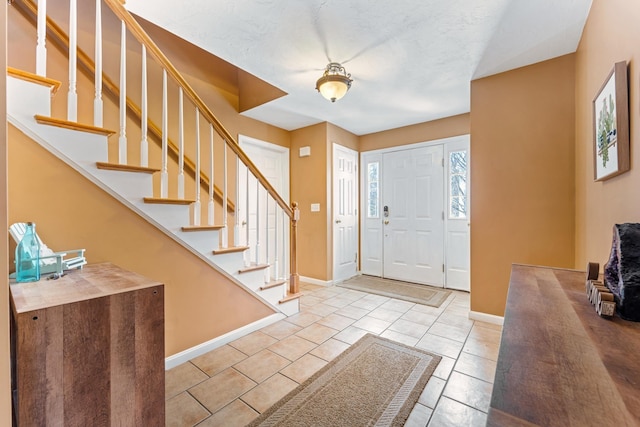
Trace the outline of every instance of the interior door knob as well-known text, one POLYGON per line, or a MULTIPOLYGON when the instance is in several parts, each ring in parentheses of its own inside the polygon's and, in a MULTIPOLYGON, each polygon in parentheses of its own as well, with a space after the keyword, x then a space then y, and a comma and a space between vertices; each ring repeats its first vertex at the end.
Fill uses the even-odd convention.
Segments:
POLYGON ((387 219, 385 219, 384 222, 385 225, 388 225, 389 224, 389 220, 387 219))
POLYGON ((338 224, 342 222, 340 219, 338 219, 334 222, 338 224))

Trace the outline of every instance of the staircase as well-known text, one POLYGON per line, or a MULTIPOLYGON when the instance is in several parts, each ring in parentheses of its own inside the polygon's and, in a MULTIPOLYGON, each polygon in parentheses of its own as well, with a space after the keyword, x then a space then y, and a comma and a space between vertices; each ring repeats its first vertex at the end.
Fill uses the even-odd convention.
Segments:
POLYGON ((76 0, 70 0, 68 36, 46 13, 46 2, 40 0, 40 9, 30 0, 16 0, 13 5, 37 24, 36 73, 9 68, 7 72, 8 121, 92 182, 238 285, 249 291, 276 311, 288 316, 299 312, 299 292, 295 253, 296 225, 300 215, 295 203, 288 205, 249 159, 233 138, 182 76, 118 0, 95 0, 94 51, 89 55, 78 47, 78 35, 87 33, 86 27, 79 31, 76 0), (52 118, 51 97, 59 97, 60 82, 46 76, 46 41, 67 46, 69 63, 69 78, 67 98, 67 118, 52 118), (103 71, 103 46, 120 46, 119 59, 120 65, 119 86, 103 71), (78 123, 78 96, 93 96, 93 124, 78 123), (77 70, 90 70, 95 82, 95 92, 90 94, 79 92, 77 70), (239 201, 237 179, 240 174, 246 174, 246 194, 256 195, 239 201), (126 95, 129 87, 140 87, 140 107, 126 95), (133 63, 140 64, 137 82, 126 81, 131 72, 126 66, 133 63), (108 122, 104 109, 118 108, 118 122, 108 122), (109 138, 117 141, 117 152, 109 149, 109 138), (112 33, 119 33, 120 40, 102 40, 112 33), (133 38, 138 42, 138 47, 126 46, 133 38), (161 87, 151 87, 151 81, 161 81, 161 87), (104 98, 113 98, 112 106, 106 105, 104 98), (111 25, 111 31, 103 31, 103 24, 111 25), (117 23, 119 31, 113 31, 113 22, 117 23), (192 161, 185 153, 194 155, 192 161))

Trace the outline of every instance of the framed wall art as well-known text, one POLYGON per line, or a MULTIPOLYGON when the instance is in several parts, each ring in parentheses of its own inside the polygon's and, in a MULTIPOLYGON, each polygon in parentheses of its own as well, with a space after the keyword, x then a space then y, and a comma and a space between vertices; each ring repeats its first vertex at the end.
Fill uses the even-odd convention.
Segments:
POLYGON ((603 181, 628 171, 630 167, 629 150, 629 119, 628 94, 627 63, 623 61, 615 64, 593 101, 594 137, 593 151, 594 155, 594 181, 603 181))

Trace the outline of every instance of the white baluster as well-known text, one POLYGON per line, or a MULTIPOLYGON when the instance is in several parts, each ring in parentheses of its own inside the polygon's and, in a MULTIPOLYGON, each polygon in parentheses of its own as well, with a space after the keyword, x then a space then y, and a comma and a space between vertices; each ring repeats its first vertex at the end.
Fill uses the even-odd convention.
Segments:
POLYGON ((208 193, 209 198, 208 205, 208 225, 214 225, 215 210, 214 199, 214 132, 213 125, 209 124, 210 134, 210 153, 209 182, 209 189, 208 193))
POLYGON ((141 91, 141 133, 140 156, 140 166, 148 167, 148 105, 147 82, 147 63, 146 46, 142 43, 142 62, 141 91))
POLYGON ((95 59, 95 79, 94 114, 94 126, 101 127, 103 126, 103 111, 102 88, 102 27, 101 8, 102 0, 96 0, 95 33, 95 47, 94 51, 95 59))
MULTIPOLYGON (((288 262, 289 257, 287 253, 288 244, 287 243, 287 235, 288 237, 287 228, 287 220, 288 216, 286 216, 283 210, 282 215, 282 231, 283 235, 282 256, 282 260, 281 279, 287 279, 288 275, 287 267, 288 267, 287 260, 288 262)), ((285 294, 286 296, 286 291, 285 294)))
POLYGON ((193 204, 193 225, 198 226, 201 224, 201 212, 200 189, 200 139, 199 110, 196 106, 196 149, 195 170, 194 174, 195 180, 195 201, 193 204))
MULTIPOLYGON (((250 239, 250 208, 249 210, 250 202, 250 187, 249 183, 250 181, 250 177, 249 168, 245 166, 246 176, 246 196, 245 205, 244 220, 246 229, 245 230, 245 246, 249 247, 251 246, 250 239)), ((250 258, 250 250, 244 252, 244 262, 245 266, 249 266, 251 262, 250 258)))
POLYGON ((47 11, 46 0, 39 0, 37 10, 37 36, 36 59, 36 74, 46 77, 46 63, 47 59, 46 46, 46 15, 47 11))
POLYGON ((179 89, 179 109, 178 116, 179 138, 178 169, 178 199, 184 199, 185 196, 184 193, 185 190, 184 185, 184 122, 183 99, 183 90, 181 86, 179 89))
POLYGON ((69 85, 67 105, 67 120, 77 122, 77 95, 76 91, 77 81, 77 0, 70 0, 69 9, 70 7, 69 16, 69 85))
POLYGON ((235 196, 236 204, 235 218, 234 229, 234 245, 239 247, 240 243, 240 214, 242 211, 239 201, 240 193, 240 187, 239 183, 243 164, 238 156, 236 156, 236 177, 237 175, 236 184, 236 192, 235 196))
POLYGON ((162 105, 162 158, 161 173, 160 192, 161 198, 168 198, 168 172, 167 168, 168 146, 168 107, 167 84, 167 71, 163 69, 162 105))
POLYGON ((255 265, 259 264, 260 258, 260 202, 259 204, 260 196, 260 183, 256 176, 256 235, 255 260, 255 265))
POLYGON ((265 238, 265 264, 269 265, 269 267, 265 268, 264 273, 264 282, 267 283, 270 281, 271 268, 270 265, 270 252, 269 241, 270 243, 269 234, 269 228, 270 220, 269 215, 270 207, 269 209, 270 202, 269 204, 270 197, 265 187, 265 218, 266 216, 265 225, 265 231, 266 229, 265 238))
POLYGON ((274 260, 273 264, 274 272, 273 278, 278 279, 279 277, 279 263, 278 240, 278 229, 279 231, 278 222, 280 208, 274 198, 275 207, 274 218, 274 260))
POLYGON ((127 148, 126 125, 126 26, 124 21, 121 21, 121 46, 120 69, 120 94, 119 111, 120 129, 118 147, 119 147, 118 154, 118 160, 119 164, 127 164, 127 148))
POLYGON ((228 248, 228 228, 227 223, 228 215, 227 208, 228 210, 227 195, 227 173, 228 175, 227 166, 227 142, 228 141, 224 140, 223 171, 223 189, 222 193, 223 202, 222 206, 223 214, 223 218, 222 239, 221 248, 228 248))

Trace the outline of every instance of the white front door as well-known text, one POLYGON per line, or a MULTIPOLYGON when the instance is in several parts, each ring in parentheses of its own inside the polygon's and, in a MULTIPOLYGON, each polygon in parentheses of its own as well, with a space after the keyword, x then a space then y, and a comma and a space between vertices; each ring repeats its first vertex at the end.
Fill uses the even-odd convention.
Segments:
POLYGON ((443 246, 444 230, 443 145, 424 147, 384 153, 383 158, 383 185, 382 208, 384 243, 383 264, 383 277, 438 286, 444 286, 444 253, 443 246))
MULTIPOLYGON (((270 274, 274 277, 282 277, 284 273, 282 269, 288 253, 288 225, 283 224, 283 215, 271 197, 267 197, 266 191, 251 174, 247 175, 247 168, 242 165, 238 165, 238 218, 237 231, 239 243, 251 247, 246 253, 246 263, 268 264, 273 266, 270 274)), ((284 147, 240 135, 239 142, 241 147, 255 165, 285 201, 289 202, 289 150, 284 147)))
POLYGON ((340 281, 345 280, 356 275, 357 271, 358 245, 358 213, 357 209, 358 169, 358 157, 357 152, 333 143, 333 256, 334 262, 333 281, 340 281))
POLYGON ((470 287, 470 227, 469 204, 469 145, 468 138, 454 140, 446 145, 446 154, 445 159, 447 183, 447 205, 445 209, 446 221, 445 255, 446 259, 446 287, 455 289, 469 291, 470 287))

